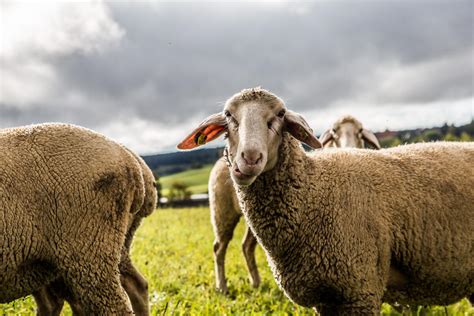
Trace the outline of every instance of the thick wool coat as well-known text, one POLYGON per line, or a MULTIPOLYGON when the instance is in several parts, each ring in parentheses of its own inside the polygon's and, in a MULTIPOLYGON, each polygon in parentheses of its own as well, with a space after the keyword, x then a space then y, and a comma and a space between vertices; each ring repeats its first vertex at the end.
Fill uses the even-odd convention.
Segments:
POLYGON ((237 187, 239 199, 246 221, 265 250, 277 283, 293 301, 303 306, 316 307, 323 313, 346 314, 378 314, 382 301, 418 305, 451 303, 474 293, 474 143, 428 143, 409 145, 378 151, 359 149, 341 149, 317 151, 309 155, 305 153, 298 142, 285 131, 280 146, 278 164, 271 170, 262 174, 249 186, 237 187))

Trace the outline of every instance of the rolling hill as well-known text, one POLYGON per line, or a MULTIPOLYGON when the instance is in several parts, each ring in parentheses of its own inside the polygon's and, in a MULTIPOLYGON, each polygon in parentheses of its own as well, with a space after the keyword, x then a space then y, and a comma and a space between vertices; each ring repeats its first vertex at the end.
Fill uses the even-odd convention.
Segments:
POLYGON ((162 177, 191 169, 198 169, 205 165, 214 164, 222 155, 223 148, 205 148, 184 152, 184 151, 169 153, 145 156, 141 156, 156 176, 162 177))
POLYGON ((207 164, 200 168, 188 170, 170 175, 162 177, 159 180, 162 186, 162 192, 161 190, 163 196, 168 196, 170 188, 174 182, 182 183, 188 186, 188 188, 192 194, 208 193, 208 184, 209 174, 213 164, 207 164))

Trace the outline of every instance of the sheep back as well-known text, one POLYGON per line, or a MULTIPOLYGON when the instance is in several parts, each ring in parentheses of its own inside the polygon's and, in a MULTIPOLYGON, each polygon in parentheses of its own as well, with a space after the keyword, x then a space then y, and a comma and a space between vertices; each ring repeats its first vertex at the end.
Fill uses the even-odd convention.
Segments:
MULTIPOLYGON (((43 124, 0 130, 0 272, 0 302, 6 302, 31 293, 58 276, 67 262, 80 265, 94 256, 105 262, 119 262, 121 250, 132 213, 138 211, 143 203, 145 191, 142 172, 137 160, 122 146, 90 130, 67 124, 43 124)), ((101 262, 88 262, 90 270, 101 262)))

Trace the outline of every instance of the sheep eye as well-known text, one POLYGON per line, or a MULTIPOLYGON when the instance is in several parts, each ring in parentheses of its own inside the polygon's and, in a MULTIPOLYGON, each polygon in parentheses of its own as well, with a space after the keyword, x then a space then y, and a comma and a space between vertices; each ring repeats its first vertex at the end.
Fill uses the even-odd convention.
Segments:
POLYGON ((281 118, 284 116, 286 111, 283 109, 276 115, 281 118))
POLYGON ((279 135, 278 131, 275 129, 273 125, 274 121, 275 120, 271 120, 267 122, 267 125, 268 129, 278 135, 279 135))
POLYGON ((239 124, 237 120, 232 116, 230 112, 226 110, 224 113, 228 120, 236 127, 238 127, 239 124))
POLYGON ((229 124, 235 128, 238 128, 239 124, 237 120, 231 115, 228 115, 227 117, 229 121, 229 124))

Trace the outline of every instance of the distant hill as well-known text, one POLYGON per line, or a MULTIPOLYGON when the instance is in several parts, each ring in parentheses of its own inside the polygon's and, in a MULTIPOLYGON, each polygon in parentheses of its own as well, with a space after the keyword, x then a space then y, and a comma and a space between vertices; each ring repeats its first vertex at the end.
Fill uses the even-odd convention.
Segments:
POLYGON ((191 169, 198 169, 206 165, 213 164, 222 156, 223 148, 207 148, 190 151, 169 153, 146 156, 142 157, 156 176, 162 177, 168 175, 173 174, 191 169))
POLYGON ((160 182, 162 186, 162 192, 161 192, 163 196, 168 196, 171 188, 174 183, 181 183, 185 185, 191 194, 196 194, 207 193, 208 189, 208 182, 210 171, 213 165, 209 164, 204 166, 200 168, 192 169, 170 175, 164 176, 160 178, 160 182))

